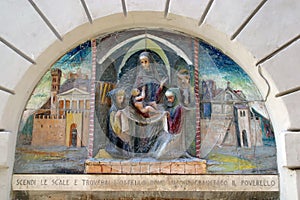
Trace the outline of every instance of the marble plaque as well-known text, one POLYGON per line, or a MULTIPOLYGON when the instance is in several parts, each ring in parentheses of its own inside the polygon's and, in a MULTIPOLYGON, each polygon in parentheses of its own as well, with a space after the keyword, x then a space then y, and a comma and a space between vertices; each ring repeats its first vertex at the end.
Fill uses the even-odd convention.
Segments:
POLYGON ((186 191, 230 191, 234 192, 243 191, 257 191, 264 192, 279 191, 278 176, 276 175, 170 175, 92 175, 23 175, 19 174, 13 176, 12 185, 12 189, 15 191, 107 191, 186 191))

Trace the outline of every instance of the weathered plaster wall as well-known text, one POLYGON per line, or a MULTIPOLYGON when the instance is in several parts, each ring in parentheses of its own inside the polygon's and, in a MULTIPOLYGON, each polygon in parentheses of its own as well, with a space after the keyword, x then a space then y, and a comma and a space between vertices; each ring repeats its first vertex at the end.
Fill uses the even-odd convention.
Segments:
POLYGON ((300 123, 299 94, 298 89, 300 82, 298 77, 300 25, 300 0, 271 0, 267 1, 253 0, 242 1, 238 0, 212 1, 182 0, 171 1, 157 0, 124 0, 99 1, 87 0, 78 1, 68 0, 63 1, 57 0, 50 1, 34 0, 22 1, 10 0, 0 2, 1 11, 0 18, 0 70, 0 87, 15 93, 13 95, 0 89, 0 128, 8 131, 0 133, 0 144, 2 152, 0 156, 0 196, 4 199, 9 199, 10 185, 14 155, 16 135, 20 118, 27 100, 39 80, 48 69, 60 56, 80 43, 101 34, 129 28, 144 27, 163 28, 180 31, 205 40, 231 57, 249 74, 265 97, 268 110, 275 129, 278 151, 278 165, 280 176, 281 195, 282 199, 299 199, 300 187, 299 170, 293 170, 300 167, 298 142, 300 137, 300 123), (259 73, 260 68, 263 76, 268 80, 269 88, 265 81, 259 73), (287 149, 295 149, 295 151, 287 151, 287 149))

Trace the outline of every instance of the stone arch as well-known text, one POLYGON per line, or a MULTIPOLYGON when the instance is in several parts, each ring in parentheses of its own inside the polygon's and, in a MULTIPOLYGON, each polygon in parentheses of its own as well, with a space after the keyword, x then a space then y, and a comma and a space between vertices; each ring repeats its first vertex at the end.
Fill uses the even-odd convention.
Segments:
MULTIPOLYGON (((6 121, 4 117, 2 124, 6 124, 7 129, 16 131, 18 126, 17 122, 20 117, 19 113, 21 113, 26 102, 21 103, 21 99, 28 99, 36 84, 44 74, 56 60, 68 50, 75 47, 81 43, 98 35, 104 34, 108 32, 120 31, 129 28, 143 27, 148 28, 154 26, 144 17, 151 16, 153 20, 158 18, 155 12, 137 12, 132 14, 131 19, 126 20, 124 23, 119 20, 123 18, 123 15, 118 14, 95 20, 92 26, 96 28, 92 29, 90 28, 91 24, 84 24, 69 32, 64 38, 63 42, 56 41, 43 52, 40 55, 37 59, 36 65, 31 66, 20 80, 15 89, 17 95, 10 96, 8 102, 18 102, 17 105, 21 105, 18 112, 14 112, 15 116, 12 116, 15 120, 6 121), (95 29, 100 25, 101 28, 95 29), (83 36, 82 32, 86 32, 83 36)), ((185 18, 184 16, 174 16, 178 24, 175 26, 167 20, 158 20, 155 27, 162 27, 167 29, 180 31, 189 35, 200 38, 209 43, 213 46, 223 51, 243 68, 257 85, 260 92, 264 95, 265 97, 268 91, 268 86, 258 72, 256 68, 251 67, 255 62, 255 57, 244 47, 238 42, 229 40, 227 35, 211 28, 204 28, 208 33, 202 32, 193 28, 195 27, 187 28, 186 24, 196 24, 195 20, 185 18)), ((10 113, 13 109, 10 103, 7 103, 3 113, 10 113)), ((285 105, 278 103, 276 104, 286 113, 285 105)))
MULTIPOLYGON (((183 32, 192 36, 200 38, 225 52, 246 71, 258 87, 263 96, 268 97, 266 102, 274 127, 276 136, 278 136, 281 130, 286 128, 291 120, 289 118, 289 114, 283 101, 279 99, 275 99, 276 85, 276 81, 269 77, 272 90, 269 92, 273 95, 268 95, 268 86, 259 74, 259 72, 255 66, 256 60, 255 56, 241 43, 237 40, 231 41, 228 35, 217 30, 212 27, 204 26, 201 28, 198 27, 198 21, 184 16, 175 15, 171 15, 172 20, 161 20, 160 16, 155 12, 138 12, 130 13, 125 20, 123 14, 121 13, 96 19, 92 24, 83 24, 77 27, 68 33, 63 37, 63 41, 55 41, 44 51, 40 53, 36 60, 36 64, 29 67, 25 74, 19 80, 15 88, 15 95, 10 96, 3 108, 1 119, 1 125, 14 133, 17 132, 21 114, 27 102, 23 100, 28 99, 35 86, 44 74, 56 60, 68 50, 74 47, 80 43, 95 36, 110 32, 123 30, 128 28, 145 27, 162 27, 166 29, 177 30, 183 32), (281 116, 276 115, 278 110, 280 110, 281 116), (152 18, 151 21, 146 19, 152 18), (11 117, 3 117, 7 115, 11 117)), ((278 145, 279 151, 278 157, 283 156, 284 152, 284 143, 278 145)), ((14 144, 10 149, 14 153, 14 144)), ((277 141, 281 140, 279 137, 277 141)))

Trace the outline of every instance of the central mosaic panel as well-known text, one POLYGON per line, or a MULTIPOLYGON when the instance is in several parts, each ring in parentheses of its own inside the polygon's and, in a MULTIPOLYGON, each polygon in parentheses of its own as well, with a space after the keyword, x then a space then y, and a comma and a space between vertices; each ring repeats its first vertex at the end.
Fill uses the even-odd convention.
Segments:
MULTIPOLYGON (((165 34, 161 32, 130 31, 97 39, 97 52, 96 82, 98 87, 95 100, 96 127, 98 120, 100 129, 96 128, 95 133, 96 140, 93 152, 98 152, 93 156, 99 160, 86 162, 86 171, 93 173, 101 172, 130 173, 206 173, 206 162, 196 157, 195 150, 190 149, 191 144, 195 142, 196 132, 196 127, 200 128, 200 121, 196 119, 196 106, 194 88, 194 74, 193 59, 178 47, 173 44, 166 45, 168 41, 165 34), (103 51, 111 45, 120 45, 118 49, 109 52, 103 51)), ((189 45, 193 44, 194 40, 189 40, 189 45)), ((200 141, 200 129, 198 129, 198 136, 200 141)), ((183 45, 187 45, 186 41, 181 41, 183 45)))

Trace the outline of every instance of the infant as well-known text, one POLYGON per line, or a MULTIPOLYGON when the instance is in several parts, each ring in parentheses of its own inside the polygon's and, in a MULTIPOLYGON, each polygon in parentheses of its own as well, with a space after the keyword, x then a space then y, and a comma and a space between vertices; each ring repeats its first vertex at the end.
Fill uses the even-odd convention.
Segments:
POLYGON ((148 118, 150 117, 150 113, 157 113, 158 111, 156 109, 156 103, 152 101, 150 105, 145 105, 147 104, 143 101, 145 97, 145 94, 141 93, 141 91, 137 88, 133 88, 131 92, 132 98, 131 96, 131 101, 133 105, 144 117, 148 118))

